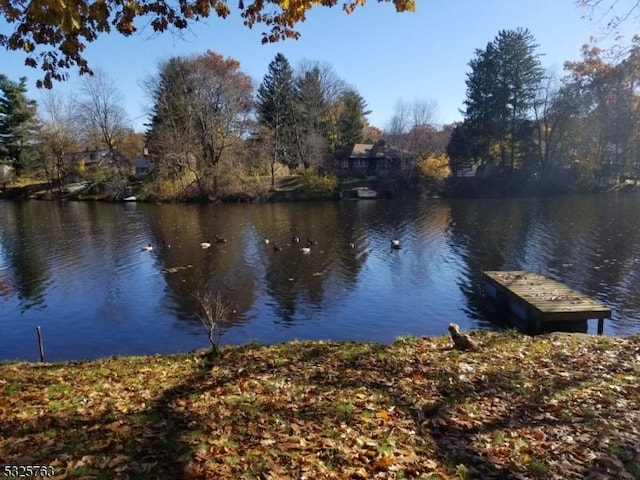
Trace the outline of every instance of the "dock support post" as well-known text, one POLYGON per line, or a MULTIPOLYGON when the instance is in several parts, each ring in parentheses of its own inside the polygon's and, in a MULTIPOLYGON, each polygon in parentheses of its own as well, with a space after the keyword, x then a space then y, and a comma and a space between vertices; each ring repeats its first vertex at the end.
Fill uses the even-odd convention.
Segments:
POLYGON ((604 334, 603 333, 604 322, 604 318, 601 317, 599 318, 598 319, 597 334, 600 335, 604 334))

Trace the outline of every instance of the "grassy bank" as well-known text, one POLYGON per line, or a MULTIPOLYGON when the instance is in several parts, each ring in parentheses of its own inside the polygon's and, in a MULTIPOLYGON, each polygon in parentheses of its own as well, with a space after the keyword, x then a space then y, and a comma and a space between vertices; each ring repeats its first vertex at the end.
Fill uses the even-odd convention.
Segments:
POLYGON ((356 343, 293 342, 278 345, 226 348, 217 359, 204 351, 174 356, 112 358, 91 362, 50 364, 0 363, 0 459, 7 465, 52 465, 59 478, 220 478, 227 479, 406 478, 640 478, 640 335, 628 338, 556 336, 526 337, 519 334, 483 332, 473 336, 482 345, 478 352, 451 351, 449 338, 400 339, 391 345, 356 343))

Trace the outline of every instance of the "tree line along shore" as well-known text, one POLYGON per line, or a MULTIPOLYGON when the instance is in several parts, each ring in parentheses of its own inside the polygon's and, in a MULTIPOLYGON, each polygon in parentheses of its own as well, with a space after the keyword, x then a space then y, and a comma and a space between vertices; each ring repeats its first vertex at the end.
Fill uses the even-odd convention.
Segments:
POLYGON ((640 171, 638 148, 640 98, 634 85, 640 54, 637 38, 618 56, 593 46, 584 46, 581 61, 566 62, 562 74, 543 67, 535 38, 528 29, 502 30, 470 59, 462 121, 439 126, 435 99, 399 101, 384 130, 369 124, 367 100, 325 62, 307 62, 294 68, 283 54, 277 54, 256 89, 238 61, 209 51, 199 55, 173 57, 158 64, 158 70, 144 81, 151 99, 149 122, 144 133, 131 130, 115 84, 105 72, 98 70, 81 84, 74 99, 63 98, 52 91, 39 103, 27 97, 26 79, 12 80, 0 74, 1 113, 0 118, 0 188, 26 176, 38 179, 50 189, 49 197, 67 195, 68 184, 85 183, 90 187, 77 196, 119 199, 134 196, 153 201, 200 201, 292 197, 277 186, 290 175, 302 179, 298 196, 333 195, 345 181, 376 179, 390 191, 400 180, 435 195, 498 195, 522 192, 563 192, 635 187, 640 171))

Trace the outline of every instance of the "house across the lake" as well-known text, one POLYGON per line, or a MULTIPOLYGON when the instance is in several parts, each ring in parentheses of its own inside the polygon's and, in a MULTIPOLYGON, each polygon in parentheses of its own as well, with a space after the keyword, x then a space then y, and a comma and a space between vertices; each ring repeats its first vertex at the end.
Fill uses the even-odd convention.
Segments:
POLYGON ((416 158, 415 154, 387 144, 383 139, 374 144, 353 144, 345 148, 338 150, 334 155, 334 169, 337 173, 346 174, 356 174, 381 176, 405 174, 410 174, 414 170, 416 158))
POLYGON ((104 168, 117 170, 125 174, 130 175, 131 165, 127 159, 121 153, 116 150, 102 149, 97 150, 89 150, 66 155, 66 161, 78 170, 94 170, 105 167, 104 168))
POLYGON ((146 153, 136 158, 134 162, 135 166, 135 176, 138 178, 142 178, 147 176, 151 173, 153 169, 153 165, 149 156, 146 153))

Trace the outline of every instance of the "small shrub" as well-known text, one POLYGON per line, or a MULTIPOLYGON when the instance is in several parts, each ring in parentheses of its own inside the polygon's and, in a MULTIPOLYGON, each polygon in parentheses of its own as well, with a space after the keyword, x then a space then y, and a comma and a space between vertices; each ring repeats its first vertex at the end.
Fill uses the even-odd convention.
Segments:
POLYGON ((311 169, 308 169, 301 174, 301 187, 305 190, 322 193, 329 193, 335 191, 338 185, 338 178, 332 174, 324 174, 322 175, 311 169))
POLYGON ((428 180, 435 182, 442 182, 451 175, 449 158, 444 152, 439 154, 429 155, 418 160, 417 165, 419 173, 428 180))

